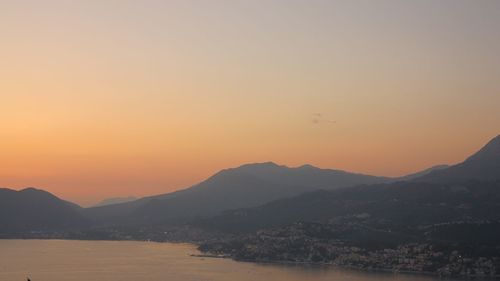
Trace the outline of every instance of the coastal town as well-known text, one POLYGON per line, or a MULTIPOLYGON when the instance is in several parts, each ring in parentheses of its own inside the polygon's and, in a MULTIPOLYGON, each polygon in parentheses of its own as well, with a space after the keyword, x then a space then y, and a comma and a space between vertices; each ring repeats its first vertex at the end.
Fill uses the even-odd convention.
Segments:
POLYGON ((382 271, 398 273, 414 273, 436 275, 443 277, 500 277, 500 258, 493 257, 470 256, 463 252, 449 248, 436 246, 428 243, 413 243, 401 244, 394 248, 372 249, 350 245, 349 241, 310 236, 304 231, 322 227, 321 225, 311 226, 312 224, 297 223, 282 230, 263 230, 243 238, 226 241, 219 240, 204 243, 200 246, 200 250, 218 257, 224 256, 244 261, 270 262, 307 263, 323 264, 372 271, 382 271))

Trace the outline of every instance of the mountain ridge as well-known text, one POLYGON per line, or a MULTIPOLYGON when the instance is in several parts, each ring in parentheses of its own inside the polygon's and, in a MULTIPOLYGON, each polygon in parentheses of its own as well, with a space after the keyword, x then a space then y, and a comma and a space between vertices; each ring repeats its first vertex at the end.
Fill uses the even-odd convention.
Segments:
POLYGON ((500 179, 500 134, 486 143, 483 147, 460 163, 441 170, 433 171, 430 173, 417 178, 414 180, 425 182, 458 182, 469 179, 484 180, 496 180, 500 179))

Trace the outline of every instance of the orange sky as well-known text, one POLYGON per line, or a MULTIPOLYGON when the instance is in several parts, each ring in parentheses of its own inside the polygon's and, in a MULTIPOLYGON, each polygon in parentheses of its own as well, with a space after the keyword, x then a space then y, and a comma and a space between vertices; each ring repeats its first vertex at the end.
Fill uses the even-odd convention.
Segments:
POLYGON ((14 188, 36 186, 86 206, 106 197, 163 193, 194 184, 222 168, 237 166, 243 163, 272 161, 291 166, 307 163, 326 168, 335 168, 378 175, 394 176, 416 171, 437 164, 459 162, 500 132, 500 2, 496 1, 366 1, 197 1, 32 1, 1 1, 0 13, 0 186, 14 188))

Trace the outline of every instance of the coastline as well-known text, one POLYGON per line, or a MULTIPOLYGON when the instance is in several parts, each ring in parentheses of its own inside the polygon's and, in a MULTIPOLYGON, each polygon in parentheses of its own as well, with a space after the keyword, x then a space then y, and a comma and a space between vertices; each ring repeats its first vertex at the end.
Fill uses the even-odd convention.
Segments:
POLYGON ((214 258, 223 259, 230 259, 239 262, 246 262, 260 264, 270 264, 293 265, 305 265, 337 268, 369 273, 384 273, 396 275, 398 274, 428 276, 446 280, 460 279, 461 280, 473 279, 488 280, 496 280, 500 279, 500 274, 494 275, 478 275, 456 276, 445 276, 441 275, 436 272, 422 271, 396 270, 385 268, 368 268, 345 265, 323 262, 287 261, 279 260, 263 260, 241 259, 235 258, 230 255, 222 255, 216 254, 204 253, 199 255, 190 255, 196 257, 214 258))
MULTIPOLYGON (((402 271, 395 271, 390 269, 364 268, 352 266, 345 266, 332 263, 322 262, 308 262, 294 261, 272 260, 260 260, 242 259, 238 259, 233 257, 229 255, 205 254, 200 254, 198 255, 194 254, 190 256, 197 257, 211 258, 226 259, 231 259, 235 261, 241 262, 245 262, 261 264, 271 264, 294 265, 304 265, 317 266, 337 268, 359 271, 375 273, 383 273, 404 274, 427 275, 427 276, 440 277, 437 273, 430 272, 410 271, 406 270, 402 271)), ((496 278, 500 278, 500 275, 494 277, 496 278)))
MULTIPOLYGON (((204 258, 225 259, 230 259, 239 262, 244 262, 260 264, 267 264, 290 265, 295 265, 299 266, 303 265, 312 266, 317 266, 335 268, 344 269, 363 272, 370 273, 385 273, 397 275, 397 274, 420 275, 435 277, 442 279, 451 279, 448 277, 443 277, 436 273, 432 272, 422 271, 395 270, 379 268, 364 268, 352 266, 346 266, 323 262, 307 262, 293 261, 271 260, 259 260, 241 259, 237 259, 229 255, 222 255, 206 253, 201 254, 192 254, 189 256, 196 257, 204 258)), ((491 277, 489 276, 470 276, 470 278, 474 278, 495 279, 500 278, 500 275, 491 277)))

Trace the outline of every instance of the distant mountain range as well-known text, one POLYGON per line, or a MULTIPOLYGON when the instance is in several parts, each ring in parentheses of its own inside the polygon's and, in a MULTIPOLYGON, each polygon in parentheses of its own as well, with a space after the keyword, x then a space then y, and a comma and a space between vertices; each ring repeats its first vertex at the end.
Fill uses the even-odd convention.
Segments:
MULTIPOLYGON (((206 180, 187 189, 116 204, 107 205, 116 201, 105 201, 105 205, 83 209, 62 200, 48 193, 33 189, 20 191, 4 190, 0 194, 3 229, 30 230, 56 228, 82 224, 89 220, 95 227, 117 225, 157 225, 191 221, 221 215, 223 211, 253 208, 278 200, 282 200, 321 189, 331 191, 362 185, 366 186, 395 183, 407 181, 437 183, 458 182, 465 180, 495 180, 500 179, 499 153, 500 149, 500 137, 496 137, 477 153, 460 164, 452 166, 441 165, 410 175, 396 178, 380 177, 347 172, 339 170, 322 169, 309 165, 292 168, 278 165, 273 162, 250 164, 220 171, 206 180)), ((302 207, 297 206, 297 211, 302 207)))
POLYGON ((331 190, 363 184, 372 184, 408 180, 444 167, 442 165, 408 176, 397 178, 380 177, 346 172, 340 170, 322 169, 309 165, 292 168, 268 162, 266 163, 247 164, 236 168, 222 170, 206 180, 190 188, 171 193, 148 197, 126 203, 85 209, 84 214, 90 219, 102 224, 137 224, 168 223, 191 218, 213 216, 225 210, 258 206, 274 200, 295 196, 305 192, 321 189, 331 190))
POLYGON ((237 168, 222 170, 208 179, 190 188, 171 193, 137 199, 132 197, 106 199, 93 208, 82 208, 74 204, 64 201, 49 193, 38 189, 30 188, 20 191, 16 191, 8 189, 0 189, 0 232, 11 232, 32 231, 84 226, 89 222, 98 226, 104 225, 166 223, 192 218, 216 215, 225 210, 258 206, 274 200, 297 195, 301 193, 321 189, 333 189, 362 184, 382 183, 397 180, 389 178, 350 173, 338 170, 322 169, 307 165, 295 168, 290 168, 269 162, 243 165, 237 168))

